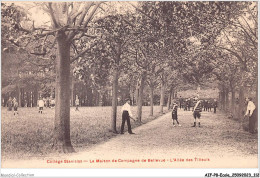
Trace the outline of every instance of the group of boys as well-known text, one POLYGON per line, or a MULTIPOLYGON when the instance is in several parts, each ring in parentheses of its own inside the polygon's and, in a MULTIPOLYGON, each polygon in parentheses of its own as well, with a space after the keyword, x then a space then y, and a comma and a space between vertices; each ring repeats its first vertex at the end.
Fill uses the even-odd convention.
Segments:
MULTIPOLYGON (((195 100, 195 105, 193 108, 193 109, 194 125, 191 127, 196 127, 196 119, 198 119, 198 124, 199 128, 201 126, 200 123, 200 118, 201 114, 200 114, 202 111, 202 105, 200 99, 199 101, 197 97, 193 99, 195 100)), ((178 126, 182 126, 179 124, 177 111, 178 109, 178 105, 177 103, 173 103, 172 115, 173 123, 173 127, 175 127, 176 126, 174 121, 176 121, 178 125, 178 126)))

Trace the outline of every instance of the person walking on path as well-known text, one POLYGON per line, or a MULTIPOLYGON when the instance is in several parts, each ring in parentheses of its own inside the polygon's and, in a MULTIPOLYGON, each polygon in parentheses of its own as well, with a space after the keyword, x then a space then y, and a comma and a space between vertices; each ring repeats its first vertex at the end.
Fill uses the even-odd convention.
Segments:
POLYGON ((75 111, 79 111, 78 106, 79 108, 79 99, 77 94, 76 96, 75 103, 76 107, 75 111))
POLYGON ((181 126, 178 121, 177 111, 178 107, 178 106, 175 102, 173 105, 172 115, 173 123, 173 127, 175 127, 176 126, 174 120, 176 120, 176 121, 179 127, 180 126, 181 126))
POLYGON ((195 99, 196 103, 193 110, 194 121, 194 125, 191 127, 196 127, 196 120, 198 117, 198 124, 200 128, 200 120, 201 114, 200 113, 202 112, 201 101, 196 97, 195 99))
POLYGON ((42 114, 44 106, 44 102, 42 98, 40 98, 38 102, 39 111, 38 112, 42 114))
POLYGON ((129 134, 135 134, 132 131, 131 127, 130 118, 130 117, 133 118, 132 111, 131 113, 130 100, 128 99, 126 99, 126 103, 123 105, 121 110, 122 114, 122 118, 121 131, 121 132, 119 133, 124 134, 124 129, 125 121, 127 121, 128 131, 129 134))
POLYGON ((254 133, 255 131, 255 124, 256 126, 255 122, 257 121, 257 116, 256 107, 252 100, 252 98, 246 98, 247 103, 248 101, 247 107, 247 111, 246 109, 245 117, 243 118, 249 117, 249 131, 250 133, 254 133))

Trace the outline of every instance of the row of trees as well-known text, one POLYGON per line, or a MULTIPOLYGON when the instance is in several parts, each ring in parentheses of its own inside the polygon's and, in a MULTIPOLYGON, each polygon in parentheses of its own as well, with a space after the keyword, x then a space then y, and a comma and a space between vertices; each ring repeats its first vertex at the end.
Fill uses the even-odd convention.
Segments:
MULTIPOLYGON (((2 54, 12 48, 19 49, 13 51, 12 54, 23 53, 25 57, 20 56, 14 59, 21 64, 16 70, 26 71, 25 67, 35 65, 34 69, 38 71, 46 69, 53 72, 53 76, 44 76, 39 82, 45 86, 56 77, 55 94, 56 105, 55 110, 54 147, 65 152, 74 152, 70 139, 70 112, 71 88, 73 77, 91 87, 98 92, 101 99, 108 90, 112 91, 111 131, 117 133, 116 127, 117 105, 119 86, 127 86, 128 92, 125 97, 135 98, 138 108, 137 120, 141 123, 144 94, 144 90, 149 88, 150 104, 150 114, 153 116, 154 91, 160 88, 160 104, 162 113, 166 99, 165 94, 167 94, 168 102, 168 108, 177 90, 187 83, 199 86, 204 86, 208 80, 218 81, 221 93, 220 97, 222 105, 225 106, 226 96, 229 91, 236 92, 236 86, 247 85, 250 77, 252 87, 257 79, 255 75, 257 67, 257 35, 257 22, 256 18, 257 4, 250 2, 141 2, 135 3, 121 2, 121 7, 119 2, 75 2, 53 3, 38 3, 36 6, 49 15, 50 24, 36 27, 25 10, 12 4, 2 4, 2 42, 2 54), (242 75, 243 81, 239 80, 242 75), (240 21, 246 19, 244 23, 240 21)), ((23 77, 18 80, 22 81, 27 77, 23 77)), ((6 86, 11 82, 6 81, 6 86)))

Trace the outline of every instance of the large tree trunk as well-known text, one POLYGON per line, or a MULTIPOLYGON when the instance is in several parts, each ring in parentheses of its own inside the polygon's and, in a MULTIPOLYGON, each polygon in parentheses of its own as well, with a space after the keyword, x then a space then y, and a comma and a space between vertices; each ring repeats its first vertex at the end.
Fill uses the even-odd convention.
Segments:
POLYGON ((111 124, 111 130, 113 133, 117 133, 116 125, 117 109, 117 99, 118 83, 118 69, 116 69, 118 68, 114 69, 113 78, 113 82, 112 97, 112 106, 111 121, 112 121, 111 124))
POLYGON ((142 72, 140 86, 139 91, 138 102, 137 106, 138 104, 137 109, 138 107, 137 114, 137 119, 140 123, 141 121, 142 113, 143 97, 143 92, 144 86, 146 75, 145 71, 143 74, 142 72))
POLYGON ((162 81, 161 86, 161 91, 160 104, 160 113, 163 113, 164 100, 165 94, 165 85, 162 81))
POLYGON ((150 116, 153 116, 153 107, 154 103, 153 105, 154 100, 153 102, 154 96, 154 90, 153 86, 150 86, 150 116))
POLYGON ((53 145, 57 150, 62 151, 65 153, 75 152, 74 148, 72 147, 70 135, 70 79, 69 81, 70 75, 70 44, 66 41, 66 37, 65 32, 59 32, 57 39, 58 49, 58 57, 56 63, 56 76, 55 99, 55 120, 54 137, 54 141, 53 145))
POLYGON ((167 104, 167 109, 170 110, 170 108, 172 97, 172 89, 171 87, 169 92, 167 104))

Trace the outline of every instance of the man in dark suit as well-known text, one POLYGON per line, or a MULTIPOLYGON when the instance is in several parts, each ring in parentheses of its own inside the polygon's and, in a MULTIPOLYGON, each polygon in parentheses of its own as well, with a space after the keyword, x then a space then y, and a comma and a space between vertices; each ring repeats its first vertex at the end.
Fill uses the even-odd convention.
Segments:
POLYGON ((121 130, 121 134, 124 134, 124 129, 125 121, 127 121, 128 131, 129 134, 135 134, 132 131, 131 127, 130 118, 130 117, 133 118, 133 116, 131 110, 130 103, 130 99, 126 99, 126 103, 123 105, 121 110, 122 114, 122 119, 121 130))

